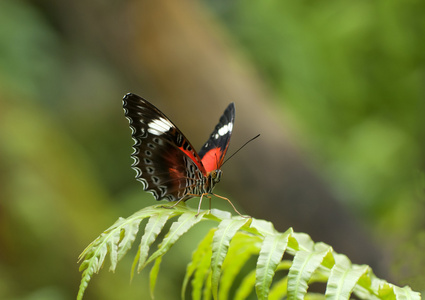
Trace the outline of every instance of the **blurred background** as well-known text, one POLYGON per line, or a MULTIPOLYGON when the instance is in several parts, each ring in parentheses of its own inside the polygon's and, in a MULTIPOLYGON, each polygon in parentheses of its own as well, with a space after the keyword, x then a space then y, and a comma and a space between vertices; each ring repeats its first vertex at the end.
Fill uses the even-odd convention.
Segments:
MULTIPOLYGON (((77 258, 86 246, 120 216, 125 217, 142 208, 156 203, 135 179, 130 157, 132 141, 121 103, 122 96, 128 92, 136 93, 151 101, 173 120, 197 148, 205 142, 227 104, 234 100, 236 107, 236 122, 229 153, 260 132, 261 136, 223 166, 223 180, 215 191, 229 198, 246 214, 271 221, 280 232, 292 226, 295 231, 309 233, 315 241, 324 241, 356 263, 371 265, 377 276, 399 285, 407 284, 417 291, 425 291, 425 174, 425 16, 425 1, 361 1, 202 1, 108 1, 0 0, 0 299, 75 299, 80 279, 77 258)), ((148 299, 148 273, 146 269, 129 284, 132 255, 128 254, 114 275, 108 272, 108 264, 90 283, 85 299, 148 299)), ((165 257, 157 286, 156 299, 178 299, 185 267, 194 249, 211 224, 204 224, 189 232, 165 257)), ((213 207, 234 211, 220 199, 213 199, 213 207)), ((196 208, 197 200, 192 200, 187 204, 196 208)))

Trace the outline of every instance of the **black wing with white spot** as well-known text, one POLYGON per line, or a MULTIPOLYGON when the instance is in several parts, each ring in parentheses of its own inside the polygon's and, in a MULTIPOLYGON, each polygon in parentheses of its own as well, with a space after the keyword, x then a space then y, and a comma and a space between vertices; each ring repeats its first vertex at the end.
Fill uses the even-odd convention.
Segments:
POLYGON ((144 184, 144 189, 150 191, 157 200, 166 199, 170 201, 176 201, 188 196, 197 183, 207 175, 204 167, 203 167, 201 159, 192 146, 179 129, 158 109, 153 105, 144 99, 134 94, 129 93, 123 97, 123 106, 125 115, 129 121, 132 132, 132 136, 135 142, 133 146, 134 150, 132 154, 134 161, 132 168, 137 171, 136 178, 144 184))
POLYGON ((210 136, 209 140, 206 142, 198 153, 202 160, 202 163, 207 173, 220 168, 224 161, 224 158, 227 151, 229 145, 234 123, 235 119, 235 107, 234 103, 230 103, 224 112, 214 130, 210 136))

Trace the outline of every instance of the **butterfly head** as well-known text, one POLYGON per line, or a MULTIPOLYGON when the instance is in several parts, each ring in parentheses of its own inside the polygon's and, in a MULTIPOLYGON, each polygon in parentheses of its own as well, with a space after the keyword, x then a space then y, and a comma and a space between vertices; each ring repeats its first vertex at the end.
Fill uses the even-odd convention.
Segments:
POLYGON ((212 183, 212 187, 213 186, 219 182, 220 182, 222 174, 222 171, 220 169, 216 169, 216 170, 211 171, 209 175, 210 181, 212 183))

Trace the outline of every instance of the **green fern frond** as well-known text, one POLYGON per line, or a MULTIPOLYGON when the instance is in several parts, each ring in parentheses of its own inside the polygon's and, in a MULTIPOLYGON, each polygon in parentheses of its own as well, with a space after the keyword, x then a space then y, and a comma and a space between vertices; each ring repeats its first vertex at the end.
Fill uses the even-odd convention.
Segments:
POLYGON ((229 292, 237 276, 248 260, 253 256, 259 254, 258 248, 250 246, 252 242, 256 242, 258 245, 261 245, 261 238, 257 237, 256 241, 255 240, 255 236, 248 236, 238 231, 235 236, 232 240, 229 247, 226 257, 223 263, 223 272, 220 279, 219 300, 226 300, 230 297, 229 292))
POLYGON ((182 204, 170 209, 170 204, 149 207, 141 210, 126 219, 121 218, 91 243, 80 256, 82 276, 77 299, 81 299, 93 275, 99 272, 109 253, 110 265, 109 270, 114 271, 118 263, 128 252, 135 241, 143 220, 147 219, 131 271, 132 277, 135 271, 140 272, 149 264, 154 262, 150 275, 150 288, 152 298, 163 257, 178 240, 191 228, 203 220, 212 220, 218 222, 218 226, 209 231, 193 252, 192 261, 188 264, 183 282, 181 298, 185 300, 185 295, 190 284, 192 299, 215 299, 226 300, 230 298, 229 294, 237 276, 251 257, 258 257, 255 270, 249 271, 237 288, 232 299, 243 300, 255 291, 258 299, 325 299, 349 299, 353 294, 360 299, 421 299, 420 294, 412 291, 409 287, 398 287, 376 277, 369 266, 353 265, 347 257, 334 252, 331 246, 321 243, 314 243, 308 235, 303 233, 294 233, 291 228, 284 233, 277 232, 271 223, 263 220, 233 217, 227 212, 216 210, 198 213, 182 204), (314 282, 326 282, 325 294, 310 293, 307 288, 314 282), (168 231, 159 243, 156 250, 149 255, 151 245, 156 241, 167 222, 172 222, 168 231), (281 260, 286 252, 292 256, 292 260, 281 260), (279 279, 274 280, 276 272, 284 276, 279 279), (175 221, 169 220, 178 217, 175 221))
POLYGON ((274 234, 266 236, 265 237, 261 247, 260 253, 257 264, 256 273, 257 282, 256 283, 256 291, 258 299, 268 299, 269 289, 277 267, 280 262, 281 261, 287 245, 289 236, 289 232, 283 234, 274 234))
POLYGON ((185 295, 187 286, 189 282, 189 280, 193 275, 192 286, 194 286, 192 297, 192 299, 201 299, 201 294, 202 288, 210 267, 211 259, 212 254, 211 245, 216 228, 212 228, 209 232, 204 238, 198 246, 198 248, 193 252, 192 257, 192 261, 188 264, 186 272, 183 283, 181 298, 185 300, 185 295))
POLYGON ((212 273, 211 282, 212 294, 214 299, 218 299, 218 292, 219 280, 221 275, 223 262, 227 254, 231 239, 233 238, 236 233, 242 226, 250 221, 250 219, 246 219, 239 217, 234 217, 236 218, 225 219, 219 224, 218 229, 215 233, 213 238, 212 249, 211 269, 212 273))
POLYGON ((138 251, 134 260, 132 268, 131 277, 132 279, 137 264, 137 271, 140 272, 143 268, 146 262, 149 253, 150 247, 157 237, 170 217, 174 216, 174 211, 165 209, 160 212, 156 214, 151 216, 147 224, 139 246, 138 251))

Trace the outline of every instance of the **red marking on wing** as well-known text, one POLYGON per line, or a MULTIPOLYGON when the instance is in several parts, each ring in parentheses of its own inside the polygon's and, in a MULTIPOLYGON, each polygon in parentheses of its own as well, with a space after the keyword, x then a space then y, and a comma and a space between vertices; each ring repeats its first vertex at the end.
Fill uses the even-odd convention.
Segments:
POLYGON ((179 178, 184 178, 184 174, 180 171, 175 168, 171 167, 167 170, 169 170, 170 177, 178 179, 179 178))
POLYGON ((203 164, 203 160, 202 159, 202 164, 199 160, 199 158, 196 154, 196 158, 195 155, 192 151, 184 150, 183 147, 179 147, 179 149, 187 155, 197 166, 202 173, 206 176, 207 171, 208 172, 203 164))
POLYGON ((220 148, 213 148, 206 152, 202 159, 202 163, 207 173, 211 172, 211 171, 219 169, 222 163, 222 158, 223 153, 220 148))

